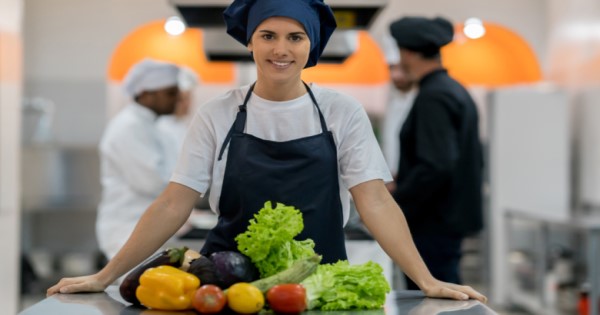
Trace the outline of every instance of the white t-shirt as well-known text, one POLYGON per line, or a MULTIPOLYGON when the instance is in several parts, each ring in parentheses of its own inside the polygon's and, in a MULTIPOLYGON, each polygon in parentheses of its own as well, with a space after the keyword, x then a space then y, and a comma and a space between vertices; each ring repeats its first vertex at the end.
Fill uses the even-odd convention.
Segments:
MULTIPOLYGON (((366 113, 360 103, 349 96, 312 84, 311 89, 317 101, 329 129, 333 134, 337 148, 340 197, 343 207, 344 224, 348 220, 350 195, 348 189, 358 184, 375 179, 381 179, 387 182, 393 180, 373 132, 372 127, 366 113)), ((233 90, 199 107, 193 119, 187 135, 174 173, 171 180, 203 193, 210 187, 211 191, 209 200, 212 210, 219 213, 218 206, 227 158, 228 146, 219 162, 218 156, 227 134, 235 119, 239 107, 242 103, 250 86, 244 86, 233 90)), ((266 100, 253 93, 247 106, 246 133, 270 141, 287 141, 322 133, 318 112, 308 93, 294 100, 279 102, 266 100)))

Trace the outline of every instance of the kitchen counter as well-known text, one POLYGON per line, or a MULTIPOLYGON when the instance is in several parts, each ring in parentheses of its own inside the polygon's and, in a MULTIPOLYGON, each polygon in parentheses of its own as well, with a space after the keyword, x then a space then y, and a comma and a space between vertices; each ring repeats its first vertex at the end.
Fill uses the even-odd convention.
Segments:
MULTIPOLYGON (((22 311, 19 315, 127 315, 198 315, 192 311, 184 311, 174 312, 151 310, 129 305, 120 297, 117 286, 112 286, 102 293, 76 294, 58 294, 45 299, 22 311)), ((425 298, 420 291, 399 291, 388 295, 385 307, 379 310, 359 311, 340 311, 332 312, 310 311, 303 314, 316 315, 330 314, 335 315, 351 315, 355 314, 368 315, 435 315, 443 312, 444 315, 492 315, 496 313, 483 304, 475 300, 461 301, 425 298)))

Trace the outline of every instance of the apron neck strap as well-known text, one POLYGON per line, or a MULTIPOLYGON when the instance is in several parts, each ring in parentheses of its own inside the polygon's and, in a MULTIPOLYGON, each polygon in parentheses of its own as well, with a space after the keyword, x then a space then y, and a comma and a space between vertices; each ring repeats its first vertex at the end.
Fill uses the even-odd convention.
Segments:
MULTIPOLYGON (((256 83, 255 81, 250 87, 245 97, 243 104, 238 106, 239 110, 237 114, 236 119, 234 123, 231 127, 221 148, 218 159, 220 161, 225 150, 229 142, 234 131, 242 133, 244 131, 247 115, 247 105, 252 94, 256 83)), ((319 114, 320 123, 321 123, 322 132, 327 132, 327 126, 323 115, 319 107, 315 97, 310 88, 304 81, 302 81, 309 95, 319 114)))
POLYGON ((247 104, 252 94, 256 81, 250 87, 245 97, 243 104, 238 106, 239 111, 238 112, 235 120, 228 132, 220 150, 218 158, 218 161, 220 161, 229 142, 230 142, 232 135, 234 131, 243 131, 245 124, 247 111, 247 104))
POLYGON ((254 82, 250 87, 245 97, 243 104, 239 106, 239 111, 242 112, 242 111, 245 112, 247 107, 247 104, 253 92, 256 82, 254 82))
POLYGON ((309 86, 303 81, 302 81, 309 95, 312 100, 313 104, 314 104, 318 111, 321 125, 322 131, 323 132, 327 131, 327 126, 323 115, 321 111, 317 101, 309 86))

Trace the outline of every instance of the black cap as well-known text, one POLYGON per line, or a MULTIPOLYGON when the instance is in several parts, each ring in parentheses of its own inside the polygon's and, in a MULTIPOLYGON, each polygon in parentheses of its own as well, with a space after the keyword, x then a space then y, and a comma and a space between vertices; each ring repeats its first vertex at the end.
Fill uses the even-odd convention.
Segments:
POLYGON ((390 24, 390 32, 399 47, 422 53, 427 56, 436 55, 439 51, 441 47, 451 42, 454 34, 454 29, 452 23, 446 19, 438 17, 432 19, 421 17, 404 17, 390 24))

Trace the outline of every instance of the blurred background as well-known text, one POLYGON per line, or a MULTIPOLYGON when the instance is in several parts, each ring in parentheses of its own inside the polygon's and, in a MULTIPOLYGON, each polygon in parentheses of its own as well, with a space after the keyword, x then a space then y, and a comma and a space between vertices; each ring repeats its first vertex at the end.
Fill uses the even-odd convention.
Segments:
MULTIPOLYGON (((383 47, 388 23, 405 15, 444 16, 454 21, 456 32, 453 43, 442 50, 442 58, 451 75, 468 87, 480 110, 482 139, 485 149, 485 230, 465 243, 462 269, 466 282, 487 294, 492 307, 508 314, 582 314, 579 309, 588 302, 597 313, 600 278, 600 122, 600 3, 596 0, 507 0, 503 1, 473 0, 373 0, 367 1, 331 0, 340 27, 318 66, 305 71, 303 79, 348 93, 362 102, 378 134, 389 93, 389 72, 383 47)), ((231 88, 254 81, 254 69, 244 48, 226 37, 219 14, 230 1, 206 0, 0 0, 0 250, 4 255, 0 272, 0 301, 8 315, 42 299, 46 288, 62 277, 92 273, 104 264, 94 235, 96 211, 100 196, 98 144, 106 123, 126 102, 119 85, 129 67, 146 56, 172 61, 193 69, 199 77, 192 106, 197 106, 231 88)))

